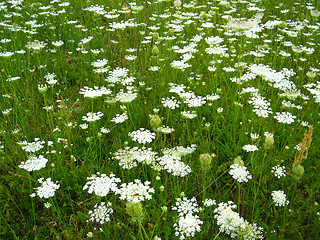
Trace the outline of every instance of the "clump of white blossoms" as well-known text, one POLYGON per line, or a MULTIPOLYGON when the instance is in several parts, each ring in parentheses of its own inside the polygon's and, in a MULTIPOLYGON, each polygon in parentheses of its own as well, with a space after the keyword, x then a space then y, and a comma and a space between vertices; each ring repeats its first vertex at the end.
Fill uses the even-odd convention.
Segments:
POLYGON ((126 112, 124 112, 124 113, 120 115, 121 114, 116 114, 116 117, 112 118, 111 121, 112 122, 117 123, 115 124, 122 123, 128 119, 128 116, 126 112))
POLYGON ((277 166, 272 167, 272 168, 271 172, 274 173, 275 177, 279 178, 280 179, 283 175, 285 178, 286 174, 286 171, 284 166, 277 165, 277 166))
POLYGON ((37 180, 41 185, 41 186, 34 189, 37 191, 29 196, 34 197, 37 195, 41 198, 46 198, 53 197, 55 193, 56 190, 60 188, 60 184, 55 183, 51 181, 51 178, 47 178, 45 181, 44 178, 41 178, 37 180))
POLYGON ((117 184, 121 182, 121 178, 116 178, 114 174, 110 174, 108 177, 106 174, 100 174, 99 171, 96 175, 94 174, 90 177, 87 178, 88 181, 83 188, 83 190, 84 190, 88 189, 88 193, 94 193, 99 196, 103 197, 107 195, 110 191, 116 192, 118 190, 118 186, 117 184))
POLYGON ((161 157, 160 157, 157 159, 159 164, 166 170, 174 176, 178 176, 183 177, 190 173, 191 171, 191 167, 181 161, 181 157, 173 155, 165 155, 161 157))
POLYGON ((35 138, 33 142, 29 143, 26 141, 18 142, 19 145, 23 145, 22 148, 24 151, 29 152, 35 152, 40 150, 44 147, 45 141, 41 141, 39 138, 35 138))
POLYGON ((56 84, 58 81, 55 79, 56 75, 55 73, 49 73, 45 75, 44 78, 45 78, 47 83, 52 86, 56 84))
POLYGON ((195 197, 189 199, 185 197, 183 199, 177 198, 176 205, 176 206, 172 207, 172 210, 178 211, 179 215, 179 220, 173 226, 175 229, 175 235, 180 238, 178 239, 183 239, 191 237, 194 237, 196 232, 200 232, 201 230, 201 226, 203 223, 203 221, 201 221, 199 216, 194 213, 199 213, 199 209, 198 204, 195 197))
POLYGON ((94 86, 94 88, 89 88, 91 87, 84 86, 84 87, 80 89, 79 93, 84 95, 84 97, 91 98, 95 98, 100 97, 104 95, 108 95, 112 93, 111 90, 110 90, 105 87, 103 87, 99 88, 98 86, 94 86))
POLYGON ((217 208, 214 211, 215 215, 214 218, 218 221, 216 221, 220 231, 227 234, 232 238, 246 239, 250 240, 255 239, 263 239, 263 227, 258 227, 256 223, 251 224, 240 216, 237 212, 233 211, 238 207, 231 201, 227 203, 219 203, 217 208))
POLYGON ((168 98, 162 98, 161 102, 165 108, 166 107, 172 109, 178 108, 179 107, 181 102, 177 100, 173 95, 171 98, 167 97, 168 98))
POLYGON ((259 150, 257 146, 248 144, 248 145, 243 146, 243 150, 248 151, 246 152, 251 152, 258 151, 259 150))
POLYGON ((236 164, 234 164, 230 166, 231 170, 230 168, 229 174, 236 180, 241 183, 242 182, 248 182, 249 179, 252 179, 252 175, 250 175, 250 173, 245 166, 243 166, 236 164))
POLYGON ((150 143, 156 138, 156 134, 147 129, 141 128, 137 130, 129 133, 128 136, 132 138, 133 141, 136 141, 141 144, 150 143))
POLYGON ((206 207, 207 207, 211 206, 216 205, 216 200, 212 199, 206 199, 203 201, 203 205, 206 207))
POLYGON ((87 213, 90 215, 90 219, 86 222, 90 221, 94 221, 98 223, 103 224, 110 221, 110 214, 114 213, 113 212, 113 208, 112 210, 111 205, 112 205, 109 201, 106 205, 106 203, 102 201, 100 205, 96 204, 95 203, 94 210, 91 210, 87 213))
POLYGON ((130 169, 137 166, 139 162, 140 163, 144 163, 148 165, 154 165, 156 160, 156 157, 154 157, 158 154, 155 152, 150 148, 147 149, 144 147, 141 149, 137 147, 129 148, 131 147, 126 147, 122 149, 118 149, 114 154, 113 158, 119 161, 119 165, 123 168, 126 169, 130 169))
POLYGON ((279 190, 277 191, 273 191, 271 195, 274 202, 276 206, 284 206, 289 204, 289 201, 286 200, 286 195, 283 190, 279 190))
POLYGON ((85 117, 84 115, 82 118, 82 120, 90 122, 93 122, 98 120, 101 119, 101 118, 104 114, 101 112, 94 113, 90 112, 88 112, 85 117))
POLYGON ((22 168, 29 172, 37 170, 39 170, 45 167, 48 160, 41 155, 37 156, 39 157, 34 156, 30 156, 27 161, 23 162, 17 167, 22 168))
POLYGON ((281 123, 291 124, 292 123, 296 120, 293 119, 297 118, 297 117, 293 115, 289 112, 276 112, 276 116, 274 116, 275 120, 276 118, 278 122, 281 123))
POLYGON ((119 189, 117 189, 115 193, 120 195, 120 200, 125 200, 129 202, 136 203, 146 200, 150 200, 152 199, 152 195, 150 195, 156 191, 148 185, 152 184, 148 181, 147 181, 143 184, 139 179, 135 179, 134 182, 126 183, 122 184, 119 189))

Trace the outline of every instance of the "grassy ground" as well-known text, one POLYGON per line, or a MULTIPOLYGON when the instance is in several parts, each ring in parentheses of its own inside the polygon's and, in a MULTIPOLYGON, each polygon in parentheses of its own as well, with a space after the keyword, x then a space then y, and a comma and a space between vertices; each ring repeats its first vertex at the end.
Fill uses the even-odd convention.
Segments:
POLYGON ((233 237, 240 239, 315 239, 320 235, 319 184, 319 113, 320 91, 319 72, 320 6, 317 1, 231 1, 183 0, 180 7, 178 1, 69 1, 41 1, 26 0, 0 2, 0 81, 0 132, 0 235, 2 239, 226 239, 233 237), (222 207, 231 200, 236 208, 222 207), (50 177, 52 183, 44 186, 42 182, 50 177))

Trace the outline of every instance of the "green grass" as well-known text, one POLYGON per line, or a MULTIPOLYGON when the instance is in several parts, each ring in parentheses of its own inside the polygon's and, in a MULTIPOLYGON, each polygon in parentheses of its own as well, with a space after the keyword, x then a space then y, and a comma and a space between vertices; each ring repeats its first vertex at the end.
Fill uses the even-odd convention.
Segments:
POLYGON ((320 235, 319 184, 320 155, 319 120, 319 17, 313 16, 319 14, 320 4, 316 1, 242 1, 196 1, 182 0, 182 8, 174 7, 173 1, 136 1, 136 5, 145 7, 138 13, 130 9, 130 2, 118 1, 72 1, 64 6, 62 1, 41 1, 25 0, 22 4, 0 3, 0 93, 0 147, 0 239, 86 239, 93 235, 92 239, 165 239, 178 239, 174 225, 179 223, 179 213, 173 209, 178 198, 196 199, 198 211, 192 213, 202 221, 201 230, 195 232, 194 239, 230 239, 229 235, 219 230, 215 211, 220 203, 231 201, 238 207, 235 211, 251 224, 264 228, 264 239, 315 239, 320 235), (110 191, 105 197, 83 190, 90 176, 98 172, 108 175, 112 174, 121 179, 121 184, 133 182, 138 178, 142 183, 149 181, 154 192, 151 199, 142 201, 142 218, 133 220, 128 201, 119 199, 120 195, 110 191), (181 157, 181 161, 192 170, 185 176, 175 176, 169 171, 158 167, 165 148, 188 147, 197 145, 194 151, 181 157), (121 167, 114 153, 126 148, 143 147, 158 154, 153 159, 155 166, 144 161, 129 169, 121 167), (305 172, 298 181, 292 169, 298 145, 311 125, 315 128, 308 156, 301 162, 305 172), (109 221, 102 224, 90 220, 89 211, 102 202, 111 202, 113 211, 109 221), (229 173, 230 167, 239 155, 252 176, 248 182, 238 183, 229 173), (40 185, 39 178, 50 178, 60 186, 50 198, 30 197, 40 185), (43 155, 48 161, 43 169, 29 172, 18 166, 32 156, 43 155), (155 139, 144 144, 133 141, 128 134, 142 128, 147 129, 156 134, 155 139), (78 92, 86 86, 108 88, 113 93, 91 99, 78 92), (117 68, 126 69, 133 81, 129 84, 106 81, 117 68), (268 117, 259 116, 253 103, 253 87, 265 101, 268 117), (163 120, 161 124, 174 129, 172 133, 166 134, 153 130, 149 117, 156 114, 163 120), (45 142, 42 148, 32 153, 23 150, 19 142, 33 142, 36 137, 45 142), (276 207, 270 193, 279 190, 284 191, 289 205, 276 207), (138 96, 126 104, 115 99, 121 91, 127 92, 133 89, 138 96), (275 117, 277 112, 289 112, 296 117, 292 123, 280 123, 275 117), (201 154, 215 154, 207 171, 202 168, 199 159, 201 154), (286 176, 277 179, 271 171, 276 164, 286 167, 286 176), (164 106, 163 99, 174 97, 181 103, 174 110, 164 106), (100 120, 90 122, 82 120, 86 113, 104 113, 100 120), (106 58, 105 72, 97 73, 92 63, 106 58), (271 148, 265 148, 265 132, 273 133, 274 143, 271 148), (41 50, 30 49, 28 44, 37 40, 46 43, 41 50), (173 62, 184 58, 189 67, 178 69, 172 66, 173 62), (56 84, 49 86, 45 77, 48 73, 55 73, 56 84), (122 123, 115 123, 112 119, 125 112, 129 118, 122 123), (184 86, 183 95, 170 91, 174 84, 184 86), (227 26, 238 23, 235 19, 241 20, 242 27, 249 25, 248 31, 227 26), (112 23, 132 23, 124 29, 112 29, 112 23), (197 116, 192 119, 183 118, 182 111, 194 111, 197 116), (210 37, 220 37, 222 42, 210 45, 205 40, 210 37), (202 204, 205 199, 214 199, 218 205, 206 207, 202 204), (259 151, 245 152, 244 145, 256 145, 259 151), (205 101, 197 106, 190 106, 189 98, 205 101), (290 88, 299 93, 295 97, 283 96, 290 88), (45 94, 39 93, 38 84, 46 84, 48 88, 45 94), (95 5, 100 8, 100 14, 84 9, 95 5), (214 94, 220 97, 212 101, 204 97, 214 94), (62 40, 64 45, 56 46, 51 42, 62 40), (292 107, 286 107, 282 100, 290 101, 292 107), (269 21, 275 21, 275 27, 268 28, 269 21), (109 129, 108 133, 101 133, 101 127, 109 129), (135 60, 127 60, 128 55, 136 56, 135 60), (79 125, 88 123, 88 128, 84 129, 79 125), (149 70, 153 66, 158 66, 158 71, 149 70), (250 134, 259 134, 255 141, 250 134), (47 112, 44 106, 52 106, 47 112), (253 68, 260 64, 259 71, 253 68), (236 67, 240 62, 244 67, 236 67), (286 75, 289 70, 293 76, 286 75), (48 202, 52 207, 46 208, 48 202))

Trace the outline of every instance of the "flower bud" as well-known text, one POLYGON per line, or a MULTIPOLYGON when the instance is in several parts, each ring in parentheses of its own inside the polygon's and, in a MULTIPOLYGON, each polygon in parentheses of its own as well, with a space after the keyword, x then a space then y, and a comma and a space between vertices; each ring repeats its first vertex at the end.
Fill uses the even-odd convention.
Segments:
POLYGON ((165 206, 161 207, 161 208, 163 212, 167 212, 168 208, 165 206))
POLYGON ((199 159, 201 166, 204 170, 208 170, 209 169, 212 162, 212 156, 208 154, 201 154, 199 158, 199 159))
POLYGON ((272 135, 267 135, 265 139, 265 141, 264 145, 265 149, 271 149, 273 147, 274 143, 274 139, 272 135))
POLYGON ((174 0, 174 2, 173 3, 175 7, 181 7, 181 0, 174 0))
POLYGON ((154 45, 152 49, 152 54, 155 55, 159 55, 160 51, 158 47, 155 45, 154 45))
POLYGON ((241 157, 242 156, 239 156, 234 159, 234 164, 236 164, 240 166, 244 166, 244 163, 241 157))
POLYGON ((127 203, 126 204, 126 210, 128 215, 135 219, 139 219, 139 221, 143 213, 143 208, 141 202, 135 203, 129 202, 127 203))
POLYGON ((150 126, 154 129, 156 129, 161 126, 162 122, 161 117, 160 119, 159 115, 153 115, 151 119, 150 120, 150 126))
POLYGON ((293 164, 292 169, 294 175, 293 175, 296 180, 300 180, 302 177, 304 173, 304 167, 299 164, 300 165, 297 165, 293 164))

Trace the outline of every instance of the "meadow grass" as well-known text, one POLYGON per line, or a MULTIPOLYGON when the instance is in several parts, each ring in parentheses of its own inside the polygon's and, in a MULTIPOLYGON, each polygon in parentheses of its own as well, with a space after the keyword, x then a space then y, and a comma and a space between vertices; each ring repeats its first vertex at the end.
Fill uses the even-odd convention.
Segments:
POLYGON ((231 239, 316 239, 320 235, 319 184, 320 155, 319 119, 320 85, 319 76, 320 6, 317 0, 282 1, 164 0, 136 1, 102 0, 39 1, 31 0, 17 1, 0 1, 0 93, 1 122, 0 127, 0 239, 231 239))

